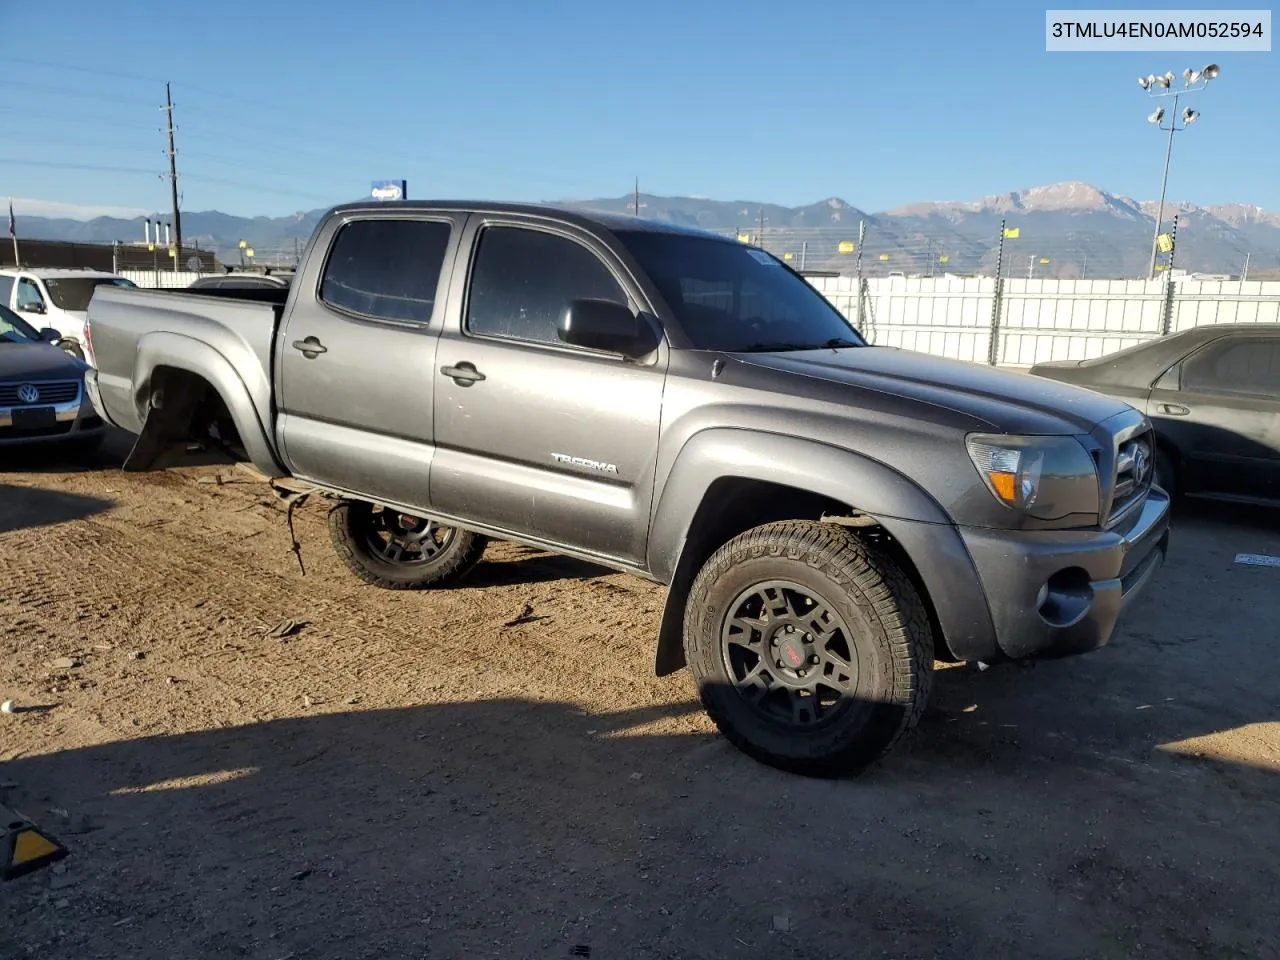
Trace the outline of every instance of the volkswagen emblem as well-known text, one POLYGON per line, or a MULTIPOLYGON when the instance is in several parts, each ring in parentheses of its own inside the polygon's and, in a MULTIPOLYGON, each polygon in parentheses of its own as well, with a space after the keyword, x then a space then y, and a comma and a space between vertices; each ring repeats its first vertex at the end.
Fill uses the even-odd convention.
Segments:
POLYGON ((17 397, 22 403, 29 404, 34 404, 39 400, 40 396, 38 388, 32 384, 22 384, 17 391, 17 397))

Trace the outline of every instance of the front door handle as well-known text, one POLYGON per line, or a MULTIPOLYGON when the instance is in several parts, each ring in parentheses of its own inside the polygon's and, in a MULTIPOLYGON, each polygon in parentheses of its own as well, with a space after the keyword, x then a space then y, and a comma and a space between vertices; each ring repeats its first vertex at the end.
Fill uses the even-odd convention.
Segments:
POLYGON ((1189 408, 1179 404, 1166 403, 1158 404, 1158 413, 1169 416, 1186 416, 1191 412, 1189 408))
POLYGON ((309 336, 304 339, 294 341, 291 346, 302 353, 308 359, 313 359, 320 354, 327 352, 327 348, 315 336, 309 336))
POLYGON ((486 380, 485 375, 479 372, 473 364, 464 361, 452 366, 444 366, 439 369, 442 374, 452 379, 460 386, 469 386, 474 382, 486 380))

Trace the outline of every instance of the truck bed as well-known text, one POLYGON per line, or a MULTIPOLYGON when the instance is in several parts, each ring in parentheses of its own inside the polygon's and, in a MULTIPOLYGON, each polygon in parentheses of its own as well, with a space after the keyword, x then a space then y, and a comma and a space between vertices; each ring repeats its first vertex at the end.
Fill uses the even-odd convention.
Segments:
POLYGON ((146 412, 147 389, 154 362, 151 355, 170 356, 201 353, 227 363, 244 385, 260 422, 269 434, 272 422, 272 353, 274 341, 289 290, 157 290, 99 287, 89 305, 88 324, 97 375, 97 386, 104 411, 112 423, 131 432, 140 433, 146 412))

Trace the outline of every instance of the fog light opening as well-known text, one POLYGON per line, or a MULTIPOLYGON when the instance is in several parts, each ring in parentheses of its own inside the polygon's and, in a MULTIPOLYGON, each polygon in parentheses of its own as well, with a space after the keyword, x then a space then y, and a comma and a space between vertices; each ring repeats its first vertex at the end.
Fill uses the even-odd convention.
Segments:
POLYGON ((1036 600, 1036 609, 1043 620, 1051 626, 1068 628, 1083 619, 1089 612, 1093 598, 1093 590, 1088 573, 1078 566, 1059 571, 1049 578, 1038 590, 1036 600))

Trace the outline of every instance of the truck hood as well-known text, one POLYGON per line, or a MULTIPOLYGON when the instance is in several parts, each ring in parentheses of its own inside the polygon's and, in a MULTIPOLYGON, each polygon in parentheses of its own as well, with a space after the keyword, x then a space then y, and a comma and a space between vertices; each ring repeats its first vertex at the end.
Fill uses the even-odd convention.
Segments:
POLYGON ((948 410, 981 422, 976 428, 1005 433, 1037 435, 1087 433, 1100 422, 1129 409, 1125 403, 1085 389, 1021 373, 889 347, 863 347, 857 348, 769 353, 735 354, 739 362, 795 376, 799 393, 801 379, 819 379, 866 391, 873 391, 948 410))
POLYGON ((12 343, 0 341, 0 381, 28 381, 80 379, 87 366, 56 346, 43 343, 12 343))

